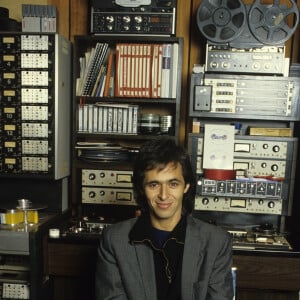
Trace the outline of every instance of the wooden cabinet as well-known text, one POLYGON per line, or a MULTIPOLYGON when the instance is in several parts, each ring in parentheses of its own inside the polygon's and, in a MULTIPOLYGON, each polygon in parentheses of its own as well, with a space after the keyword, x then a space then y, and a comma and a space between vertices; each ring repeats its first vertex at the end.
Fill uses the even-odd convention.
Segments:
MULTIPOLYGON (((298 300, 298 290, 300 290, 300 261, 298 256, 283 256, 275 255, 234 253, 233 260, 234 265, 237 269, 237 300, 244 300, 260 299, 264 300, 298 300)), ((92 296, 94 292, 94 278, 97 242, 88 242, 54 241, 50 239, 47 243, 45 250, 46 273, 50 276, 54 289, 54 295, 53 300, 79 299, 83 295, 87 295, 92 296)))
MULTIPOLYGON (((78 204, 82 208, 93 205, 98 209, 100 204, 114 204, 118 205, 127 204, 134 206, 130 172, 133 158, 140 145, 147 140, 156 138, 161 135, 167 135, 179 140, 182 52, 183 39, 174 37, 90 36, 76 36, 74 40, 73 91, 74 95, 73 108, 73 144, 72 201, 75 208, 78 204), (87 57, 102 48, 98 51, 103 54, 103 64, 99 69, 92 67, 93 61, 85 67, 87 75, 83 75, 84 61, 88 61, 87 57), (105 170, 114 170, 119 177, 119 171, 128 171, 127 179, 113 183, 106 179, 105 170), (109 93, 100 89, 103 78, 102 88, 107 83, 113 83, 109 93), (94 175, 90 173, 83 188, 83 169, 86 173, 92 170, 94 175), (99 179, 90 180, 90 176, 95 176, 104 169, 99 179), (97 75, 103 71, 103 77, 97 75), (112 185, 118 191, 112 191, 112 185)), ((102 61, 100 53, 98 61, 102 61)))

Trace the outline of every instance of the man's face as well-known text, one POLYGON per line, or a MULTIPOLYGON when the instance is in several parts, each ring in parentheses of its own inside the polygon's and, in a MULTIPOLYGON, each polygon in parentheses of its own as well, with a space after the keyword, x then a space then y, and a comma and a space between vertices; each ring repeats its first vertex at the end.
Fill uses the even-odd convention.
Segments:
POLYGON ((151 222, 154 227, 163 230, 172 231, 179 221, 181 217, 183 194, 187 192, 189 188, 189 184, 186 185, 182 174, 182 168, 180 164, 169 163, 162 169, 156 168, 145 172, 144 186, 145 192, 149 207, 151 222))

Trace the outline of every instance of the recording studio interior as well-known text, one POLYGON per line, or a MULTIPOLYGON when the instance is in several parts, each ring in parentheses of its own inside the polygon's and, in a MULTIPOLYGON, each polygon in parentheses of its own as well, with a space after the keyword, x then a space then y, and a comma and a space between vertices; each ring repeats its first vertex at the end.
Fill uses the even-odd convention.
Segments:
POLYGON ((235 300, 300 300, 300 176, 299 149, 300 127, 300 0, 25 0, 1 0, 0 5, 0 294, 0 299, 55 300, 94 300, 95 264, 97 248, 103 229, 114 223, 138 216, 140 212, 132 187, 132 165, 142 143, 163 136, 169 136, 188 150, 196 182, 196 194, 192 216, 221 227, 230 233, 232 241, 235 300))

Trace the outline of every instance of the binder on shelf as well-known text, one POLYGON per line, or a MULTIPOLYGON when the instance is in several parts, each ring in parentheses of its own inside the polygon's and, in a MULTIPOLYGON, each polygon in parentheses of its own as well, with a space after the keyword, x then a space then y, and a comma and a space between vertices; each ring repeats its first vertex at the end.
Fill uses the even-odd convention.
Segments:
POLYGON ((170 86, 171 66, 171 59, 172 45, 170 44, 165 44, 163 45, 162 56, 162 97, 164 98, 168 98, 170 93, 170 86))
POLYGON ((154 44, 152 45, 153 49, 152 63, 151 70, 151 94, 153 98, 157 98, 158 96, 158 72, 159 74, 160 70, 158 70, 159 50, 159 46, 158 44, 154 44))
POLYGON ((97 42, 96 47, 92 48, 91 51, 86 53, 86 56, 89 58, 85 61, 87 61, 86 70, 83 77, 82 88, 80 94, 80 95, 85 96, 87 96, 87 92, 91 84, 91 79, 93 75, 94 70, 96 65, 96 62, 99 58, 100 53, 100 49, 102 46, 102 44, 97 42))
POLYGON ((172 98, 176 98, 177 90, 178 69, 179 55, 179 44, 177 43, 173 43, 172 46, 173 51, 172 54, 172 58, 171 63, 172 61, 171 68, 171 83, 170 85, 171 89, 169 97, 172 98))
POLYGON ((83 82, 83 86, 81 95, 84 96, 91 96, 94 87, 100 71, 102 65, 104 64, 107 57, 108 49, 108 44, 106 43, 97 43, 94 51, 92 51, 90 61, 88 66, 87 67, 86 75, 84 78, 83 82))
POLYGON ((144 92, 143 96, 147 98, 150 97, 151 97, 151 72, 152 54, 152 49, 151 45, 147 44, 146 43, 144 50, 145 69, 144 67, 145 82, 143 88, 144 92))

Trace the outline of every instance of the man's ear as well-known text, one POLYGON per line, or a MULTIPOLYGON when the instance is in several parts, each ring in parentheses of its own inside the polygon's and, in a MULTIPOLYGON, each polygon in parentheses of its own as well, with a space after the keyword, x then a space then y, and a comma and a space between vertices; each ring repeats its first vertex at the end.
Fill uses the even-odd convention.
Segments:
POLYGON ((190 184, 189 183, 185 185, 184 192, 185 193, 189 190, 190 186, 190 184))

